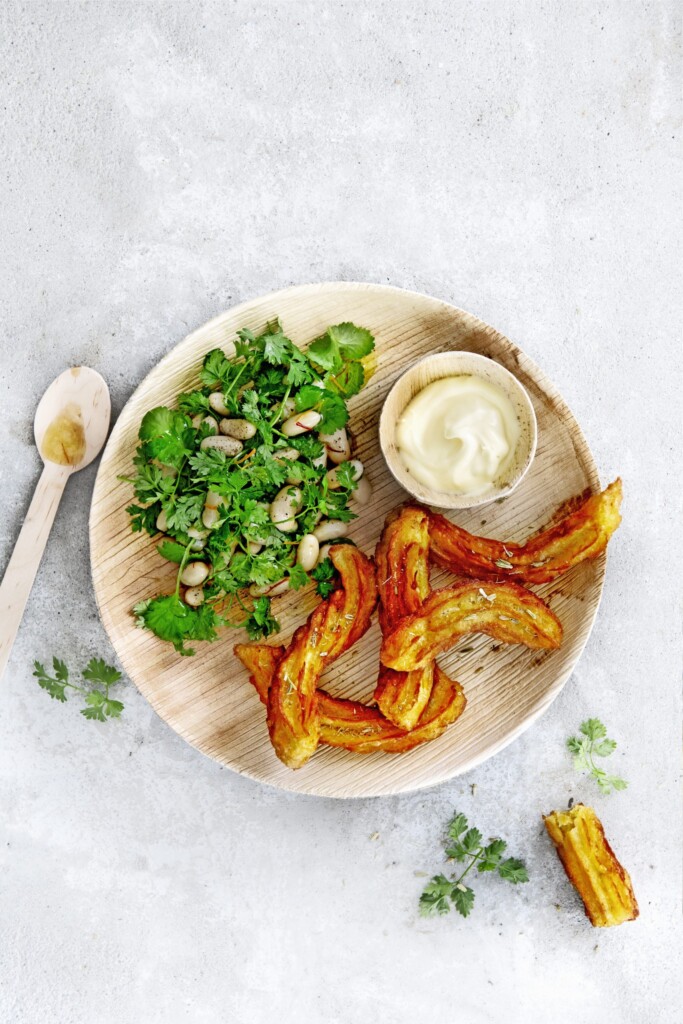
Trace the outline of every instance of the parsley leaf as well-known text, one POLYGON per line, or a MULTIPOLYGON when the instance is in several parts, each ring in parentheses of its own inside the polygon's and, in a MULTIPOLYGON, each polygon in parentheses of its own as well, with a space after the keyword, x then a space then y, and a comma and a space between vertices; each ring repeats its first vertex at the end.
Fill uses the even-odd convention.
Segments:
POLYGON ((369 354, 374 348, 374 339, 371 333, 363 328, 358 328, 350 322, 329 327, 326 333, 309 346, 308 355, 310 359, 325 370, 337 372, 341 369, 344 362, 360 359, 369 354))
POLYGON ((419 899, 419 905, 420 913, 424 916, 435 914, 443 915, 449 913, 450 909, 449 899, 453 888, 453 883, 443 875, 433 877, 424 890, 419 899))
POLYGON ((233 364, 230 363, 222 349, 217 348, 210 351, 205 357, 202 368, 199 374, 202 384, 207 387, 212 389, 220 387, 226 388, 229 384, 233 373, 233 364))
POLYGON ((90 688, 73 683, 70 679, 69 672, 65 663, 54 656, 53 661, 53 676, 49 675, 41 663, 35 661, 33 675, 37 678, 39 685, 49 693, 52 698, 65 703, 67 699, 66 690, 70 689, 82 695, 86 706, 80 712, 88 719, 104 721, 108 718, 118 718, 125 707, 122 702, 109 698, 109 688, 121 680, 121 673, 113 667, 106 664, 102 659, 92 658, 81 674, 84 680, 90 684, 99 684, 99 686, 90 688))
POLYGON ((185 557, 186 550, 184 546, 174 541, 166 540, 157 545, 157 550, 163 558, 173 563, 180 564, 185 557))
POLYGON ((323 598, 327 598, 336 588, 336 570, 330 558, 329 557, 322 560, 310 573, 311 577, 316 581, 316 592, 323 598))
POLYGON ((449 879, 443 874, 434 876, 425 888, 419 900, 419 910, 422 915, 446 914, 453 908, 464 917, 470 915, 475 897, 474 891, 464 884, 465 877, 476 866, 479 873, 497 871, 501 878, 514 884, 528 881, 528 874, 523 863, 515 858, 501 859, 507 845, 504 840, 497 838, 491 839, 487 845, 483 845, 481 831, 469 827, 467 817, 461 813, 456 813, 447 825, 445 853, 448 859, 466 863, 460 874, 449 879))
POLYGON ((474 903, 475 895, 472 889, 463 885, 461 882, 452 887, 451 898, 456 909, 465 919, 470 913, 474 903))
POLYGON ((271 600, 266 597, 260 597, 255 600, 253 609, 251 614, 246 621, 245 626, 250 639, 254 640, 262 638, 266 638, 273 633, 277 633, 280 629, 280 623, 271 615, 271 600))
POLYGON ((612 792, 626 789, 628 784, 624 779, 609 774, 595 763, 594 757, 607 757, 616 749, 617 745, 615 741, 608 738, 606 728, 600 720, 592 718, 583 722, 580 727, 580 736, 570 737, 567 741, 567 747, 574 756, 573 762, 575 770, 589 773, 595 780, 603 793, 608 794, 612 792))
POLYGON ((216 639, 216 628, 222 621, 210 605, 203 605, 195 609, 185 604, 176 594, 157 597, 137 605, 134 609, 138 624, 149 629, 161 639, 169 641, 181 655, 189 655, 194 653, 194 649, 184 647, 187 641, 216 639))
POLYGON ((290 570, 288 574, 289 584, 289 588, 296 590, 306 586, 309 582, 309 578, 306 572, 300 564, 296 563, 290 570))

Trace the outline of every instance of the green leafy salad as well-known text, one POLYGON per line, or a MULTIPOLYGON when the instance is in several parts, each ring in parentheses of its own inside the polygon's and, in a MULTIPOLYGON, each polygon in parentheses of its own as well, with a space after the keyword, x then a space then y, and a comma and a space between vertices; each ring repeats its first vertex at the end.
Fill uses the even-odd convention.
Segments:
POLYGON ((363 360, 375 348, 372 333, 348 322, 331 327, 304 352, 285 336, 278 320, 258 335, 245 328, 238 332, 233 359, 217 348, 206 354, 199 376, 201 387, 178 396, 176 409, 163 406, 148 411, 140 425, 134 475, 126 478, 133 486, 137 503, 128 506, 132 529, 161 537, 156 549, 162 557, 177 565, 175 592, 151 597, 134 606, 137 623, 173 645, 180 654, 193 654, 192 641, 213 640, 222 625, 245 628, 251 639, 266 637, 280 628, 271 611, 271 597, 288 589, 298 590, 314 579, 323 598, 333 589, 334 571, 323 544, 344 536, 355 514, 349 506, 351 497, 367 500, 367 481, 361 481, 363 466, 351 454, 346 427, 349 417, 347 403, 365 384, 363 360))

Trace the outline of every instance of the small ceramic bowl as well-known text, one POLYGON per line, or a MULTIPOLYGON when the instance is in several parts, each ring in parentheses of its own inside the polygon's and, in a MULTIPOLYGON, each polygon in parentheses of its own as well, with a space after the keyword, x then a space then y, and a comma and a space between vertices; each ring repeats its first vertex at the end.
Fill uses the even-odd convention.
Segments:
POLYGON ((395 382, 384 403, 380 419, 380 445, 389 470, 402 487, 422 502, 440 508, 473 508, 508 495, 517 487, 527 472, 533 460, 537 442, 537 421, 531 400, 526 390, 512 373, 490 358, 470 352, 457 350, 430 355, 414 364, 395 382), (404 410, 415 395, 437 379, 461 375, 470 375, 479 377, 500 389, 511 401, 520 425, 520 434, 513 459, 501 478, 485 491, 476 495, 435 491, 424 485, 411 474, 401 458, 396 442, 397 425, 404 410))

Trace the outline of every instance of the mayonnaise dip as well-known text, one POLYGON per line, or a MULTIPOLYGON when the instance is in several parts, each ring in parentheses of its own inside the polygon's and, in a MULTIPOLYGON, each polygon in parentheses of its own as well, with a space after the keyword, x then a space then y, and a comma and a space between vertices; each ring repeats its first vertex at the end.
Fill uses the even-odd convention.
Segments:
POLYGON ((511 401, 499 388, 474 375, 460 375, 439 379, 428 385, 411 400, 398 422, 396 438, 400 456, 409 472, 422 484, 435 491, 476 495, 484 492, 495 482, 500 481, 511 464, 520 435, 520 425, 511 401))

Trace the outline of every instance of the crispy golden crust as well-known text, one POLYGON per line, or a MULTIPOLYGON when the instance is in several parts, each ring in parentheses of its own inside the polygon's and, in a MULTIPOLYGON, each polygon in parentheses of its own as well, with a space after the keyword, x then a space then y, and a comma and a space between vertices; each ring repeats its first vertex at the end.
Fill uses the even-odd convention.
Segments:
MULTIPOLYGON (((408 734, 386 720, 380 712, 359 702, 332 697, 323 690, 318 690, 318 711, 320 723, 320 741, 326 744, 360 753, 380 751, 391 753, 405 752, 420 744, 436 738, 463 713, 466 701, 460 684, 450 679, 436 666, 435 681, 426 707, 415 729, 408 734)), ((268 691, 285 648, 254 644, 237 644, 233 650, 250 673, 250 680, 256 689, 262 702, 267 703, 268 691)))
POLYGON ((618 479, 599 494, 591 496, 554 526, 536 533, 523 544, 498 541, 473 535, 436 513, 429 512, 430 557, 438 565, 455 573, 479 579, 515 580, 529 584, 538 584, 552 580, 582 561, 595 558, 605 549, 610 538, 622 521, 619 510, 622 497, 622 481, 618 479))
MULTIPOLYGON (((403 616, 416 612, 430 593, 428 557, 429 541, 429 520, 426 510, 412 506, 405 506, 398 514, 394 512, 388 516, 375 552, 376 573, 379 598, 379 619, 382 632, 387 633, 403 616)), ((434 668, 432 664, 410 673, 396 672, 380 664, 374 698, 385 717, 400 729, 409 730, 416 726, 429 700, 434 680, 434 668)))
POLYGON ((588 917, 594 927, 608 927, 637 919, 639 911, 630 876, 617 859, 605 836, 603 827, 594 810, 582 804, 577 804, 567 811, 555 811, 544 817, 544 823, 570 880, 582 899, 588 917))
POLYGON ((375 551, 376 574, 379 599, 379 621, 383 632, 389 631, 398 620, 418 610, 430 592, 428 564, 429 538, 429 517, 425 509, 406 505, 398 514, 390 513, 375 551))
POLYGON ((342 587, 316 607, 306 623, 297 629, 288 647, 278 662, 268 697, 268 726, 272 744, 278 757, 292 769, 302 766, 316 749, 320 736, 320 722, 318 712, 317 683, 322 671, 355 643, 368 628, 377 598, 373 563, 353 545, 335 545, 330 550, 330 558, 340 574, 342 587))
POLYGON ((435 591, 426 601, 418 613, 404 617, 383 639, 380 656, 383 665, 398 671, 410 671, 425 666, 440 653, 453 646, 460 636, 478 632, 487 634, 505 643, 526 645, 531 648, 550 649, 559 648, 562 638, 562 627, 559 620, 543 601, 525 588, 512 583, 485 583, 469 582, 435 591))

